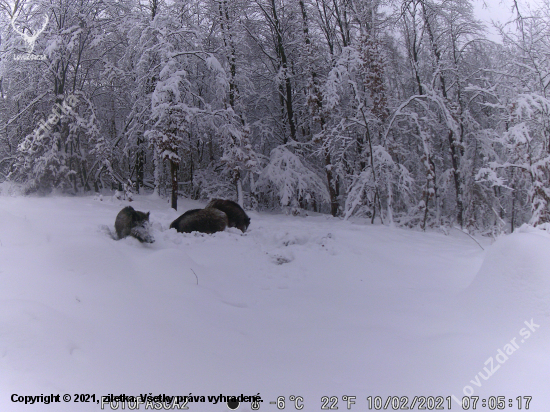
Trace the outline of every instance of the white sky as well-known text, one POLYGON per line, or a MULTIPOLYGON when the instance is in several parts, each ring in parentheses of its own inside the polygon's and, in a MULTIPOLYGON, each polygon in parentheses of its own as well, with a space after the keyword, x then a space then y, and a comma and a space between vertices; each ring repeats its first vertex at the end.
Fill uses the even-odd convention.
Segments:
MULTIPOLYGON (((489 37, 498 42, 499 38, 496 36, 496 32, 492 26, 492 21, 497 22, 504 23, 510 20, 513 15, 512 10, 513 0, 472 0, 473 2, 475 14, 477 18, 485 22, 490 33, 489 37)), ((536 0, 517 0, 523 15, 528 15, 528 7, 534 8, 540 3, 536 0)))
POLYGON ((511 15, 511 9, 513 2, 512 0, 473 0, 474 7, 476 16, 482 20, 486 22, 491 22, 492 20, 504 22, 508 20, 511 15))

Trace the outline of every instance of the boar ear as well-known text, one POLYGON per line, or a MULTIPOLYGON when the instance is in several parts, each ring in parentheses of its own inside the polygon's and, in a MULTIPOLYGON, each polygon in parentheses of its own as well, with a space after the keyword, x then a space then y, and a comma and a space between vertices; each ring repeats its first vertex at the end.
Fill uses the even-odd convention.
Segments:
POLYGON ((146 217, 147 215, 147 220, 149 218, 150 214, 150 212, 147 212, 146 217))

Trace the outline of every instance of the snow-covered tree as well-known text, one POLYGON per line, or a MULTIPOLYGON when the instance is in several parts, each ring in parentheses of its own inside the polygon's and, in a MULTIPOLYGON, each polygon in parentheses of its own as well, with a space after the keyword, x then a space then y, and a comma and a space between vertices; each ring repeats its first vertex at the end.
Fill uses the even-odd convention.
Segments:
POLYGON ((280 146, 272 150, 270 157, 270 161, 260 174, 256 185, 256 189, 276 198, 282 207, 296 207, 305 202, 325 202, 330 199, 328 191, 324 182, 300 157, 293 153, 285 146, 280 146))
POLYGON ((189 83, 186 77, 186 71, 178 68, 178 62, 172 57, 168 57, 167 61, 163 62, 163 68, 159 75, 159 80, 152 95, 152 119, 154 123, 151 130, 147 131, 145 135, 152 143, 159 159, 168 161, 170 166, 171 196, 171 207, 177 210, 178 184, 178 177, 177 173, 181 160, 178 150, 185 138, 185 133, 197 112, 197 108, 188 106, 185 100, 185 94, 189 88, 189 83))

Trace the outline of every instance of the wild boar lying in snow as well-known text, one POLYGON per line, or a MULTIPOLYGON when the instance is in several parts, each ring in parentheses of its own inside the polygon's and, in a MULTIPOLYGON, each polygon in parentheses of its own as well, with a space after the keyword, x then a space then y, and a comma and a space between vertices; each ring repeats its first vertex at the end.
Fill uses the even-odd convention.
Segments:
POLYGON ((250 223, 250 219, 240 205, 234 201, 221 199, 213 199, 207 204, 206 209, 217 209, 223 212, 227 215, 229 227, 236 227, 242 231, 242 233, 246 231, 250 223))
POLYGON ((228 218, 225 213, 217 209, 192 209, 183 214, 171 223, 170 228, 175 228, 178 232, 185 233, 190 233, 194 231, 211 234, 219 231, 223 231, 228 225, 228 218))

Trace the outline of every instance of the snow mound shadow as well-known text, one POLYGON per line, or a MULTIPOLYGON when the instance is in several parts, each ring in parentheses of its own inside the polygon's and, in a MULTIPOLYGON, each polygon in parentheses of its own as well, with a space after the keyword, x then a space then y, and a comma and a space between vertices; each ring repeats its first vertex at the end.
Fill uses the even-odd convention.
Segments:
POLYGON ((477 310, 495 313, 534 316, 536 314, 550 315, 550 235, 545 231, 524 225, 512 234, 498 239, 487 252, 482 265, 474 280, 462 294, 463 302, 473 310, 477 310))

